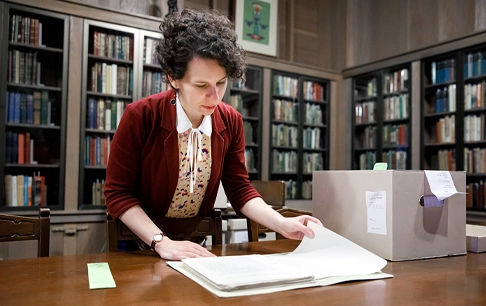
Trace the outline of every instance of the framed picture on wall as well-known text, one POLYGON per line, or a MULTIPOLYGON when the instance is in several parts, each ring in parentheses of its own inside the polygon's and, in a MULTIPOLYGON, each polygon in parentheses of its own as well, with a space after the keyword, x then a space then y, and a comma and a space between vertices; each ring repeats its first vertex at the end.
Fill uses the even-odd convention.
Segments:
POLYGON ((277 36, 277 26, 278 0, 236 0, 235 21, 235 27, 238 37, 238 41, 246 51, 264 54, 271 56, 276 56, 277 36))

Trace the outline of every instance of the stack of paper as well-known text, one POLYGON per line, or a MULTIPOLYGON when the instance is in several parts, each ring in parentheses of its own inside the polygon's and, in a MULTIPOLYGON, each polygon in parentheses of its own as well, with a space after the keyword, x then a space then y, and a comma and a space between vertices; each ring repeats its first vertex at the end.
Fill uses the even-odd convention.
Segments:
POLYGON ((179 271, 220 297, 227 297, 258 294, 316 286, 322 286, 346 281, 387 278, 392 275, 381 273, 381 269, 386 266, 386 261, 343 237, 310 221, 309 226, 316 233, 314 238, 305 237, 300 244, 293 252, 289 253, 266 255, 255 255, 197 258, 185 259, 181 262, 167 262, 171 267, 179 271))

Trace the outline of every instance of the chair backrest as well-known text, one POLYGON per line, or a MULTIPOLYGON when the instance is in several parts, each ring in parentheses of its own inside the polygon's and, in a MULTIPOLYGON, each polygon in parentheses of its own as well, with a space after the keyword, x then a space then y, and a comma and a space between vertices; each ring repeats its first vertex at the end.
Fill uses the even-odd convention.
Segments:
MULTIPOLYGON (((247 219, 248 238, 249 242, 258 241, 259 235, 260 234, 269 232, 273 232, 273 230, 263 226, 256 222, 248 218, 247 219)), ((294 217, 304 215, 308 215, 312 216, 312 212, 308 211, 300 210, 284 207, 285 208, 277 209, 276 211, 285 217, 294 217)), ((276 239, 286 239, 285 237, 278 233, 276 233, 276 239)))
POLYGON ((263 181, 255 180, 250 182, 255 189, 259 192, 265 202, 270 205, 275 209, 281 208, 285 206, 285 190, 286 186, 284 181, 279 180, 263 181))
POLYGON ((38 240, 38 257, 49 257, 50 229, 50 208, 40 208, 38 217, 32 217, 20 216, 5 214, 0 214, 0 242, 30 240, 38 240))
MULTIPOLYGON (((221 211, 218 209, 214 209, 211 215, 195 221, 195 218, 188 218, 174 219, 174 225, 167 226, 171 228, 176 232, 180 233, 177 235, 171 235, 163 231, 172 239, 176 239, 180 237, 199 237, 212 236, 212 244, 215 245, 222 244, 222 222, 221 211), (188 231, 184 229, 191 229, 188 231)), ((112 216, 107 213, 107 238, 108 252, 113 252, 118 251, 118 241, 136 241, 140 239, 122 222, 119 219, 113 220, 112 216)), ((168 223, 173 220, 167 219, 168 223)))

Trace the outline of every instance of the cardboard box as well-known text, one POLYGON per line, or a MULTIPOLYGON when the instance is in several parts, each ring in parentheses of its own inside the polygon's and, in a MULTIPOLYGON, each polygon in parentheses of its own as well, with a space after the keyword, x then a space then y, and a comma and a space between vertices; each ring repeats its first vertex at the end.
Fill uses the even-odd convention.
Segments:
POLYGON ((473 225, 467 224, 466 227, 466 237, 467 251, 477 253, 486 252, 486 226, 473 225))
MULTIPOLYGON (((383 171, 366 170, 362 171, 316 171, 313 175, 313 215, 321 220, 324 226, 347 238, 381 257, 388 260, 397 261, 466 254, 466 194, 456 194, 446 199, 442 207, 424 207, 419 204, 419 200, 422 195, 432 195, 424 171, 397 171, 389 170, 383 171), (383 199, 384 203, 380 209, 383 221, 380 233, 374 233, 375 228, 370 226, 377 218, 367 205, 367 192, 383 192, 383 199)), ((464 172, 450 172, 456 188, 460 192, 465 192, 466 184, 466 177, 464 172)))

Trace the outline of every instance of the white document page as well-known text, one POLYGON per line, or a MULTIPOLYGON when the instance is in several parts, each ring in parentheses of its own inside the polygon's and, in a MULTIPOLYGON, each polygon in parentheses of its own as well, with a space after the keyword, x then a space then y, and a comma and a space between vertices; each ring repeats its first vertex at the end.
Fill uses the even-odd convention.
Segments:
POLYGON ((313 273, 316 279, 334 276, 369 274, 381 271, 382 268, 386 266, 387 261, 345 238, 327 229, 312 222, 307 225, 316 233, 314 238, 305 237, 297 248, 291 253, 280 256, 278 260, 286 265, 295 267, 304 272, 313 273))
POLYGON ((367 220, 367 229, 368 233, 387 235, 386 216, 386 191, 378 191, 374 192, 366 191, 367 220))
POLYGON ((466 194, 463 192, 458 192, 451 177, 450 172, 446 171, 436 171, 424 170, 432 192, 439 200, 443 200, 457 193, 466 194))

